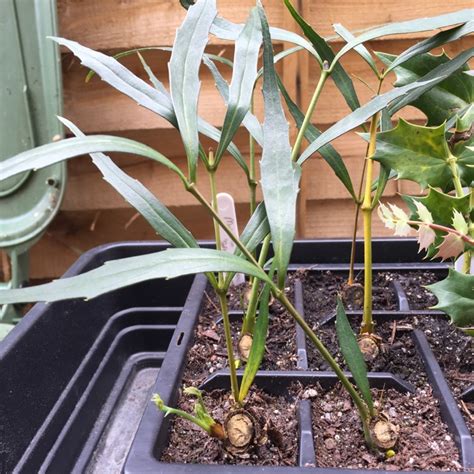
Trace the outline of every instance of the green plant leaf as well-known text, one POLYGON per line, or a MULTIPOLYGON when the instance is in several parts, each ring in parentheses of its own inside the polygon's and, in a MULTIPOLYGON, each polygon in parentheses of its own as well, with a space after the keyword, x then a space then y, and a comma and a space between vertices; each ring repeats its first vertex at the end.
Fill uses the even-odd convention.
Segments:
MULTIPOLYGON (((414 181, 424 188, 428 186, 439 187, 445 191, 453 190, 453 178, 448 161, 450 154, 445 138, 445 124, 435 127, 428 127, 413 125, 401 119, 394 129, 377 134, 377 147, 374 159, 396 171, 398 178, 414 181)), ((474 156, 469 156, 465 158, 458 158, 457 165, 461 180, 470 185, 473 178, 473 170, 466 166, 474 163, 474 156)))
POLYGON ((121 92, 133 99, 140 105, 156 113, 164 118, 177 128, 177 123, 173 108, 173 105, 168 95, 154 88, 135 75, 112 57, 85 47, 76 42, 62 38, 52 37, 53 40, 60 45, 67 47, 71 52, 81 60, 81 64, 92 70, 97 74, 106 82, 121 92))
MULTIPOLYGON (((270 228, 267 216, 264 202, 260 202, 241 234, 240 240, 245 247, 252 253, 257 247, 270 232, 270 228)), ((241 255, 240 249, 236 248, 234 253, 237 255, 241 255)))
MULTIPOLYGON (((340 155, 331 144, 327 144, 320 148, 318 151, 337 176, 341 182, 355 201, 357 199, 354 191, 352 182, 348 171, 340 155)), ((281 80, 278 78, 279 87, 287 105, 289 111, 295 121, 297 128, 300 129, 304 120, 304 115, 298 107, 293 101, 289 95, 281 80)), ((309 144, 317 139, 322 133, 320 130, 316 128, 313 124, 309 123, 306 129, 304 135, 309 144)))
MULTIPOLYGON (((213 61, 207 58, 203 58, 203 63, 207 66, 214 78, 218 90, 227 105, 229 98, 229 86, 213 62, 213 61)), ((263 132, 262 127, 256 116, 249 111, 245 116, 242 123, 255 140, 260 146, 263 146, 263 132)))
POLYGON ((155 89, 156 89, 165 95, 168 95, 168 92, 163 84, 155 75, 143 57, 140 53, 140 51, 137 51, 137 54, 141 62, 144 69, 147 74, 150 81, 155 89))
MULTIPOLYGON (((376 76, 380 76, 378 70, 374 60, 371 54, 368 50, 363 44, 358 44, 360 45, 354 47, 354 49, 364 60, 369 65, 376 76)), ((334 24, 333 27, 336 33, 343 39, 347 42, 354 41, 355 37, 352 33, 341 24, 334 24)))
POLYGON ((453 324, 457 327, 465 331, 472 336, 474 336, 474 275, 468 275, 460 273, 450 268, 448 276, 445 280, 426 286, 438 299, 438 304, 432 308, 446 312, 449 316, 453 324))
POLYGON ((105 135, 92 135, 94 136, 79 137, 62 140, 58 142, 46 144, 38 147, 18 154, 0 163, 0 181, 19 173, 29 170, 39 169, 80 155, 101 152, 119 152, 135 154, 149 158, 162 164, 178 175, 184 183, 186 178, 180 169, 172 162, 167 158, 155 150, 145 145, 130 139, 105 135))
POLYGON ((391 63, 384 73, 385 76, 396 67, 417 56, 428 52, 435 48, 458 39, 474 32, 474 21, 471 20, 466 23, 438 33, 433 36, 415 44, 397 56, 395 60, 391 63))
POLYGON ((247 22, 235 43, 234 63, 232 78, 229 90, 227 109, 221 132, 221 139, 215 154, 216 163, 219 163, 227 147, 250 109, 255 81, 257 74, 257 66, 258 58, 261 42, 261 30, 259 17, 257 9, 253 8, 247 22))
POLYGON ((26 302, 45 301, 49 302, 75 298, 81 298, 90 299, 111 291, 141 282, 159 278, 164 278, 168 279, 191 274, 210 272, 233 272, 249 274, 269 283, 269 278, 261 269, 244 259, 228 253, 211 249, 180 249, 168 249, 164 251, 149 254, 109 261, 100 267, 74 277, 64 278, 45 284, 27 288, 0 291, 0 304, 26 302))
MULTIPOLYGON (((279 28, 271 27, 269 29, 272 40, 280 42, 292 43, 308 51, 321 64, 323 64, 318 54, 309 42, 296 33, 279 28)), ((217 16, 211 28, 211 33, 220 39, 226 40, 235 41, 243 28, 243 25, 233 23, 221 17, 217 16)))
MULTIPOLYGON (((328 43, 318 34, 314 30, 299 14, 293 6, 290 0, 284 0, 286 6, 292 16, 302 29, 306 37, 308 38, 323 61, 327 61, 329 65, 333 62, 335 55, 328 43)), ((351 110, 354 110, 361 106, 358 99, 351 79, 340 63, 336 63, 331 73, 331 77, 342 94, 351 110)))
POLYGON ((301 172, 300 167, 291 161, 291 146, 289 140, 289 126, 283 111, 273 59, 273 50, 265 14, 263 8, 258 6, 261 19, 264 50, 263 56, 264 68, 264 79, 263 90, 265 111, 264 134, 264 144, 261 162, 261 182, 267 214, 270 226, 277 270, 279 287, 283 287, 290 258, 296 226, 296 203, 301 172))
POLYGON ((246 365, 240 386, 239 399, 242 402, 246 397, 262 361, 265 351, 265 344, 268 332, 269 312, 270 286, 266 284, 263 289, 260 301, 258 317, 255 324, 251 349, 246 365))
POLYGON ((348 367, 361 394, 370 410, 373 411, 373 401, 371 395, 369 383, 367 375, 367 367, 362 354, 358 343, 347 317, 342 303, 339 297, 337 299, 336 326, 336 331, 341 352, 348 367))
MULTIPOLYGON (((394 69, 397 76, 396 86, 404 86, 417 80, 421 77, 425 80, 443 76, 448 76, 429 90, 416 96, 408 96, 393 105, 388 112, 392 115, 402 107, 409 104, 421 110, 428 118, 428 125, 439 125, 456 113, 469 105, 474 99, 474 78, 465 75, 461 72, 467 69, 466 63, 474 54, 474 48, 470 48, 451 59, 444 53, 438 56, 427 53, 415 57, 405 62, 403 66, 399 66, 394 69)), ((385 64, 389 65, 395 60, 396 56, 383 53, 376 54, 385 64)))
POLYGON ((169 65, 170 87, 171 97, 179 129, 187 156, 190 182, 195 182, 197 163, 199 151, 198 120, 198 103, 200 87, 199 71, 204 51, 208 41, 208 37, 211 26, 217 14, 215 0, 199 0, 188 9, 185 20, 177 30, 169 65))
POLYGON ((472 18, 474 13, 474 9, 465 9, 459 11, 428 18, 420 18, 413 20, 392 23, 380 26, 363 33, 345 45, 337 54, 335 60, 337 61, 346 53, 360 44, 367 42, 380 37, 401 34, 415 33, 424 31, 433 30, 458 24, 465 23, 467 18, 472 18))
MULTIPOLYGON (((80 59, 82 64, 92 70, 113 87, 129 97, 139 104, 163 117, 177 129, 178 124, 170 96, 165 89, 158 90, 136 76, 122 65, 114 58, 87 48, 78 43, 61 38, 51 38, 58 43, 67 47, 80 59)), ((216 142, 220 141, 221 134, 218 129, 199 117, 198 126, 199 131, 216 142)), ((248 168, 240 152, 234 143, 230 143, 228 150, 247 175, 249 175, 248 168)))
POLYGON ((423 90, 436 81, 434 79, 430 81, 420 81, 398 88, 392 90, 384 94, 377 96, 366 104, 348 115, 329 128, 307 147, 298 160, 298 164, 302 165, 310 156, 322 147, 347 132, 357 127, 366 122, 366 121, 393 101, 407 93, 418 88, 423 90))
MULTIPOLYGON (((91 153, 91 157, 94 164, 100 171, 107 182, 129 203, 140 213, 160 236, 176 247, 181 247, 198 248, 198 244, 192 235, 176 217, 144 186, 137 180, 132 178, 120 169, 109 157, 102 153, 91 153)), ((78 127, 68 120, 63 118, 58 119, 77 136, 81 137, 85 136, 78 127)))

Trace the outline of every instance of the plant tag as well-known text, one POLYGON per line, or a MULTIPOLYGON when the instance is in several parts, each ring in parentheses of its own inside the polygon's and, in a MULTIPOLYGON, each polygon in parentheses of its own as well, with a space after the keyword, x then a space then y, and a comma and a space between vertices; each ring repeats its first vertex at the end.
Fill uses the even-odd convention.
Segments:
MULTIPOLYGON (((231 195, 227 193, 217 193, 217 200, 218 212, 223 221, 227 224, 233 233, 238 236, 239 235, 234 201, 231 195)), ((224 230, 220 226, 220 234, 222 250, 230 253, 234 253, 236 246, 224 230)), ((235 286, 245 283, 245 278, 243 274, 237 272, 231 283, 234 287, 235 286)))

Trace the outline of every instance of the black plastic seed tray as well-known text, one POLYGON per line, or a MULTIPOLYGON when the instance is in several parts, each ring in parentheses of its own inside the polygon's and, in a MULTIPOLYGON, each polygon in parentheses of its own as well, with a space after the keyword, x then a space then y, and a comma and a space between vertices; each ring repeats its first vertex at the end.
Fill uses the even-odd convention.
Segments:
MULTIPOLYGON (((188 347, 191 343, 206 286, 205 276, 141 283, 86 302, 80 300, 36 305, 18 326, 0 345, 0 466, 0 473, 114 473, 200 472, 208 467, 159 464, 159 454, 167 437, 167 428, 160 414, 149 401, 151 392, 159 392, 167 404, 175 402, 188 347)), ((430 363, 435 358, 427 352, 423 335, 415 331, 414 335, 424 361, 436 395, 440 400, 443 416, 462 451, 464 468, 472 465, 472 441, 442 375, 441 370, 430 363)), ((350 241, 297 241, 293 251, 291 269, 306 268, 312 271, 347 271, 350 241)), ((334 374, 308 371, 306 341, 303 333, 297 329, 298 372, 260 372, 256 383, 265 388, 283 390, 291 380, 301 379, 302 383, 334 383, 334 374)), ((379 239, 374 242, 375 269, 405 270, 414 269, 413 263, 421 263, 416 242, 411 240, 379 239)), ((97 267, 107 260, 155 252, 167 248, 164 243, 134 242, 103 246, 84 254, 66 275, 73 275, 97 267)), ((311 464, 314 456, 308 405, 304 400, 299 409, 300 431, 299 466, 311 464)), ((211 468, 219 472, 286 472, 286 468, 220 466, 211 468)), ((410 389, 392 374, 370 374, 373 385, 383 379, 385 384, 397 383, 401 390, 410 389)), ((382 314, 376 317, 396 318, 415 313, 403 306, 403 295, 399 293, 400 311, 382 314)), ((228 377, 223 374, 214 374, 203 387, 226 386, 228 377)), ((295 282, 295 305, 304 312, 302 282, 295 282)), ((429 268, 445 272, 446 265, 430 263, 429 268)), ((362 244, 358 243, 357 258, 361 262, 362 244)), ((308 472, 308 468, 294 467, 292 471, 308 472)))

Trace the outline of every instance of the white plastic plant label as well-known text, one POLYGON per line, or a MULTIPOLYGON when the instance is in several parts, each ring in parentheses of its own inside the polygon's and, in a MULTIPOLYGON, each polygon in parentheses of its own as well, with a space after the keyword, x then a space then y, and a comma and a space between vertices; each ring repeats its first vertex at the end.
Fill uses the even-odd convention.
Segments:
MULTIPOLYGON (((455 270, 459 272, 462 272, 464 261, 464 255, 461 255, 455 262, 455 270)), ((473 275, 474 275, 474 259, 471 260, 471 265, 470 274, 473 275)))
MULTIPOLYGON (((218 193, 217 198, 218 212, 222 219, 229 227, 235 235, 239 235, 234 201, 231 195, 227 193, 218 193)), ((220 228, 220 234, 222 250, 232 253, 235 251, 236 245, 222 228, 220 228)), ((231 283, 234 286, 245 283, 245 278, 243 274, 236 274, 231 283)))

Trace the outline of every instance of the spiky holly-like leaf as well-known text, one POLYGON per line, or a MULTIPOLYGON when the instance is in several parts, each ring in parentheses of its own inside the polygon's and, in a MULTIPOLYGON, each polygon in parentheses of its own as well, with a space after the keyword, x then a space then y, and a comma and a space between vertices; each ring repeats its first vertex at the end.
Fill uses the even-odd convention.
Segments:
POLYGON ((460 273, 450 268, 448 276, 445 280, 428 286, 428 289, 438 298, 438 303, 434 308, 446 312, 450 317, 453 324, 462 329, 471 335, 474 335, 474 275, 468 275, 460 273))
MULTIPOLYGON (((411 104, 422 111, 428 117, 428 125, 440 125, 457 111, 464 108, 474 101, 474 77, 465 74, 462 72, 470 69, 466 66, 454 73, 427 92, 423 94, 411 104)), ((434 55, 426 53, 417 56, 407 61, 401 66, 396 67, 394 70, 397 76, 396 86, 403 86, 417 80, 435 68, 451 60, 444 52, 440 55, 434 55)), ((389 65, 396 59, 395 55, 383 53, 376 53, 385 65, 389 65)))
MULTIPOLYGON (((417 207, 417 202, 421 203, 430 213, 433 219, 434 223, 447 227, 452 227, 453 211, 455 210, 466 216, 469 212, 469 195, 464 196, 459 198, 451 195, 446 194, 433 188, 429 188, 428 194, 422 197, 406 196, 402 196, 407 203, 411 213, 410 220, 415 221, 422 220, 417 207)), ((442 244, 444 234, 438 231, 435 231, 436 236, 434 241, 427 250, 427 258, 434 258, 437 252, 437 248, 442 244)))
POLYGON ((384 204, 380 204, 378 208, 378 214, 380 218, 383 222, 387 228, 394 230, 394 234, 400 236, 408 236, 410 232, 411 228, 408 222, 409 219, 407 214, 401 209, 396 206, 389 203, 387 208, 384 204))
MULTIPOLYGON (((397 172, 399 179, 407 179, 418 183, 424 188, 429 186, 439 187, 445 191, 453 190, 453 176, 448 163, 450 152, 445 139, 445 124, 435 127, 428 127, 413 125, 401 119, 396 127, 386 132, 377 133, 377 149, 374 159, 397 172)), ((459 156, 456 164, 463 184, 468 185, 474 180, 474 170, 467 165, 474 165, 474 155, 459 156)))
POLYGON ((446 233, 442 238, 442 242, 437 248, 436 258, 441 258, 442 262, 443 261, 450 258, 455 258, 459 256, 464 250, 464 243, 461 237, 455 234, 451 233, 446 233))

